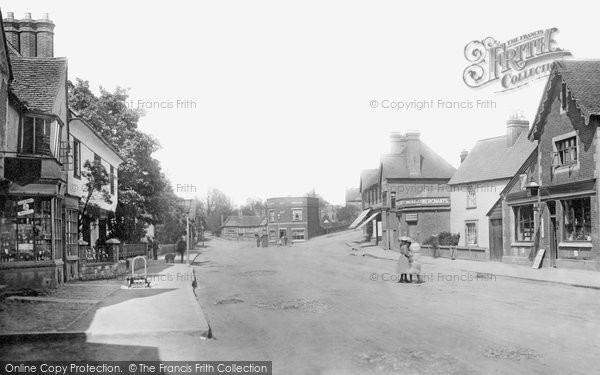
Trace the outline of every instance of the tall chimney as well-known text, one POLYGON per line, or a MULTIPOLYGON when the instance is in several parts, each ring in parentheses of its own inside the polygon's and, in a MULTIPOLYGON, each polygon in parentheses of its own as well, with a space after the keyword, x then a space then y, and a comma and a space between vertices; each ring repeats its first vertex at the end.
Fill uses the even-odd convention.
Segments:
POLYGON ((464 161, 468 155, 468 151, 467 151, 463 149, 460 154, 460 161, 461 163, 464 162, 464 161))
POLYGON ((36 57, 36 44, 35 23, 31 17, 31 13, 25 13, 25 17, 19 21, 19 42, 20 52, 23 57, 36 57))
POLYGON ((36 28, 37 50, 37 57, 54 57, 53 49, 54 35, 54 29, 55 25, 49 18, 48 13, 43 13, 41 19, 36 20, 36 28))
POLYGON ((395 155, 402 154, 406 147, 406 138, 403 134, 396 132, 392 132, 390 135, 390 143, 391 147, 390 149, 390 153, 395 155))
POLYGON ((6 38, 9 43, 16 49, 19 50, 19 21, 14 18, 14 12, 7 12, 7 17, 3 20, 6 38))
POLYGON ((407 165, 410 177, 417 177, 421 175, 421 155, 419 151, 420 135, 420 131, 410 131, 406 133, 407 145, 407 165))
POLYGON ((506 137, 507 147, 512 147, 516 141, 522 133, 528 131, 529 127, 529 121, 526 120, 522 112, 514 111, 510 116, 507 122, 507 135, 506 137))

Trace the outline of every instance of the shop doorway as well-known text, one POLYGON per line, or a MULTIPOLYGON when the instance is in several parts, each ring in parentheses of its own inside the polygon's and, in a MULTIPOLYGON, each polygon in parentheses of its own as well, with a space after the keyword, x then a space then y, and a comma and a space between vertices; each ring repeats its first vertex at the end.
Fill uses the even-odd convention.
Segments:
POLYGON ((490 260, 495 261, 502 261, 503 251, 502 221, 502 219, 490 219, 489 221, 490 231, 489 229, 490 237, 490 260))

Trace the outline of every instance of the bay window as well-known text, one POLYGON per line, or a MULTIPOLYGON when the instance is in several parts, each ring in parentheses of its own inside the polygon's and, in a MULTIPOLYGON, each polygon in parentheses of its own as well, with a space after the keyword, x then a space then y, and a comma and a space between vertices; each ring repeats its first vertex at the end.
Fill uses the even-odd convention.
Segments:
POLYGON ((57 121, 39 117, 24 116, 20 124, 19 129, 18 152, 20 153, 46 155, 58 158, 59 154, 61 128, 57 121))

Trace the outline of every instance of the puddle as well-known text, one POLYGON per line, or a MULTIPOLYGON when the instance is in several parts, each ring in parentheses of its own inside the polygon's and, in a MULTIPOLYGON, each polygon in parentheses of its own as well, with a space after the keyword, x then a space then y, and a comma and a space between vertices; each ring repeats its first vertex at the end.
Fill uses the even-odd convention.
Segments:
POLYGON ((215 305, 221 305, 234 304, 243 303, 244 301, 240 299, 236 298, 229 298, 225 299, 222 299, 215 302, 215 305))
POLYGON ((248 271, 240 273, 239 275, 242 276, 250 277, 263 276, 269 276, 277 273, 273 270, 251 270, 253 271, 248 271))
POLYGON ((322 313, 330 310, 330 306, 326 302, 319 300, 311 300, 299 298, 301 299, 297 299, 288 301, 262 302, 253 305, 257 307, 275 310, 292 310, 304 312, 317 313, 322 313))

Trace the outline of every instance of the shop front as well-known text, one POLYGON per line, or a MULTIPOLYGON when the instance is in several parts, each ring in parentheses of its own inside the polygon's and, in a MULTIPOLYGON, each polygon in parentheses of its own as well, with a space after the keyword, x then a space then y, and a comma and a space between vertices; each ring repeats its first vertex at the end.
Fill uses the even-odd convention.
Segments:
POLYGON ((0 267, 0 283, 21 288, 30 287, 55 287, 63 282, 63 201, 58 195, 39 195, 40 191, 31 185, 30 194, 3 194, 0 198, 0 248, 1 252, 0 267))
POLYGON ((398 219, 400 236, 408 236, 418 242, 423 243, 431 236, 450 231, 450 197, 425 197, 401 199, 396 202, 397 207, 394 211, 398 219))

